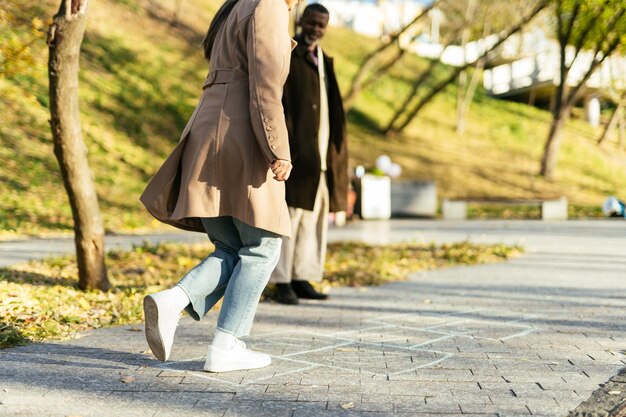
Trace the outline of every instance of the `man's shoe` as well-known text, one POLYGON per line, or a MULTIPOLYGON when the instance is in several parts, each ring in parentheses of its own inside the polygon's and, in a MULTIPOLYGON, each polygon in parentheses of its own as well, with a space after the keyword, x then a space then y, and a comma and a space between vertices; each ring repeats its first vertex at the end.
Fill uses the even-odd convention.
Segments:
POLYGON ((275 301, 282 304, 294 305, 299 304, 298 297, 292 288, 291 284, 287 283, 280 283, 276 285, 276 290, 275 301))
POLYGON ((321 293, 317 292, 313 287, 308 281, 298 281, 294 280, 291 284, 293 290, 297 297, 302 299, 323 300, 327 299, 328 295, 321 293))
POLYGON ((247 349, 243 341, 236 339, 236 343, 229 348, 224 349, 216 347, 212 345, 209 346, 205 364, 203 369, 208 372, 220 373, 240 370, 255 369, 266 367, 271 364, 271 358, 269 355, 247 349))
POLYGON ((166 290, 144 297, 143 303, 145 322, 145 334, 149 347, 156 358, 161 361, 166 361, 169 357, 174 340, 174 336, 180 316, 180 310, 173 306, 173 302, 170 293, 166 290))

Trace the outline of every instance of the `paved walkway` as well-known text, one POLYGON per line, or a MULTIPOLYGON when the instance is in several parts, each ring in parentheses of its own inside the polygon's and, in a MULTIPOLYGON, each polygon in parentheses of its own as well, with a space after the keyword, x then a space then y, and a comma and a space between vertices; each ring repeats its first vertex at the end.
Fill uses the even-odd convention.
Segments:
MULTIPOLYGON (((290 306, 261 303, 249 345, 273 355, 273 366, 260 370, 219 374, 200 372, 206 347, 215 325, 216 315, 211 312, 201 324, 183 318, 177 336, 172 361, 160 364, 147 353, 141 325, 91 331, 71 342, 38 344, 0 351, 0 416, 236 416, 255 417, 360 416, 365 417, 408 416, 565 416, 626 364, 622 351, 626 344, 626 221, 548 222, 472 222, 396 221, 388 222, 364 222, 332 231, 331 240, 345 239, 381 242, 408 240, 444 242, 469 239, 473 241, 519 243, 527 247, 527 255, 508 263, 448 269, 414 274, 410 281, 374 288, 333 290, 331 300, 290 306)), ((626 389, 612 392, 625 398, 626 389)))

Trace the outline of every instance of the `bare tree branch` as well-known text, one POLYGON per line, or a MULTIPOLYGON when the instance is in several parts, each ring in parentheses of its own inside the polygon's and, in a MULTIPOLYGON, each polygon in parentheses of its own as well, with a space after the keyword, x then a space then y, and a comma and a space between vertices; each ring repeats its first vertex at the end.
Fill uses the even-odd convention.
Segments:
MULTIPOLYGON (((585 74, 581 80, 569 93, 567 98, 565 102, 567 106, 573 105, 576 101, 580 92, 583 88, 586 83, 596 70, 609 56, 613 54, 617 48, 621 43, 620 37, 616 36, 613 40, 609 45, 607 51, 596 51, 596 54, 594 60, 585 74), (598 55, 602 56, 598 59, 598 55)), ((624 15, 625 9, 623 9, 621 15, 624 15)))
MULTIPOLYGON (((575 53, 572 62, 573 63, 579 55, 583 47, 585 40, 591 31, 596 25, 597 21, 601 16, 607 4, 608 0, 604 0, 602 4, 598 6, 597 10, 597 14, 592 17, 588 19, 587 24, 582 30, 578 37, 577 41, 574 47, 575 53)), ((582 3, 577 3, 578 5, 582 3)), ((596 51, 598 50, 596 47, 596 51)))
MULTIPOLYGON (((563 37, 564 41, 565 40, 568 44, 571 39, 572 34, 575 21, 580 11, 581 6, 581 2, 577 2, 574 7, 574 10, 573 10, 568 22, 569 23, 566 32, 563 37)), ((563 0, 559 0, 559 5, 561 5, 563 0)), ((562 16, 559 17, 562 19, 562 16)))
POLYGON ((598 145, 601 145, 608 136, 609 131, 612 130, 616 122, 618 121, 621 110, 624 106, 624 101, 622 98, 617 104, 613 112, 602 133, 597 142, 598 145))
POLYGON ((366 74, 374 67, 375 59, 379 56, 392 45, 398 41, 401 36, 439 4, 442 0, 435 0, 427 7, 420 12, 412 21, 407 24, 397 32, 392 34, 387 41, 383 42, 380 46, 366 55, 361 62, 357 71, 353 78, 349 89, 343 99, 345 109, 349 110, 359 92, 362 91, 366 82, 366 74))
POLYGON ((413 109, 408 112, 402 123, 398 126, 394 126, 395 123, 389 123, 385 129, 385 134, 396 134, 401 132, 415 117, 419 112, 428 102, 448 85, 454 81, 460 72, 471 66, 475 65, 480 59, 484 59, 489 53, 497 48, 508 38, 519 31, 529 22, 542 10, 548 5, 548 0, 541 0, 533 9, 529 15, 525 16, 516 24, 507 31, 501 34, 497 42, 496 42, 480 56, 476 59, 457 68, 445 79, 436 85, 426 96, 421 99, 413 109))

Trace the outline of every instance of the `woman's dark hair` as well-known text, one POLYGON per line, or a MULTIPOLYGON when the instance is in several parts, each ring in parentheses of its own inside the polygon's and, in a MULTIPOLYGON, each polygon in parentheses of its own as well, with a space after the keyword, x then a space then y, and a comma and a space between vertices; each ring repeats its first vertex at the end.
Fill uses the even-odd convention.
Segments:
POLYGON ((238 0, 226 0, 216 13, 210 25, 206 36, 201 44, 204 50, 204 55, 207 60, 210 60, 211 54, 212 49, 214 44, 217 33, 221 27, 228 17, 234 6, 237 4, 238 0))

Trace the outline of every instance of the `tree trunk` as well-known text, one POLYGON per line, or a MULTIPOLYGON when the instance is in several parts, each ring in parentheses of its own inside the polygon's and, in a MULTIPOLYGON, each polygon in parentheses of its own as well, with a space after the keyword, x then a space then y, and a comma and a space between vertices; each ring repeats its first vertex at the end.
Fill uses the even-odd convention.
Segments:
POLYGON ((553 95, 553 101, 552 120, 547 140, 544 147, 539 174, 548 180, 553 180, 555 175, 557 155, 560 144, 561 131, 570 108, 574 102, 568 99, 568 87, 567 83, 570 67, 567 65, 565 51, 567 40, 560 39, 559 69, 560 79, 554 94, 553 95))
POLYGON ((457 107, 457 114, 456 133, 461 134, 464 130, 463 109, 465 98, 466 91, 467 87, 467 80, 468 76, 467 73, 467 69, 459 74, 458 78, 457 87, 457 107))
MULTIPOLYGON (((463 119, 462 115, 464 103, 464 99, 468 83, 468 74, 466 69, 458 75, 457 88, 457 123, 456 132, 460 133, 464 130, 463 123, 463 119)), ((468 25, 474 12, 475 6, 475 0, 469 0, 466 8, 461 39, 461 46, 463 50, 463 58, 464 62, 467 60, 466 47, 470 33, 468 25)))
POLYGON ((613 128, 618 119, 619 114, 623 105, 623 101, 619 101, 617 105, 613 112, 602 133, 597 142, 598 145, 602 144, 608 135, 608 134, 613 128))
POLYGON ((469 110, 470 106, 472 102, 479 82, 481 78, 482 72, 484 66, 485 60, 480 60, 477 64, 474 72, 471 79, 465 95, 464 95, 460 104, 459 112, 457 120, 456 134, 461 134, 464 132, 465 124, 465 118, 469 110))
POLYGON ((623 107, 618 116, 618 139, 619 147, 623 149, 624 148, 624 144, 626 137, 626 122, 625 117, 624 110, 623 107))
MULTIPOLYGON (((477 63, 468 86, 467 75, 467 70, 463 72, 459 76, 459 90, 457 96, 457 122, 455 130, 458 135, 463 134, 465 129, 465 117, 472 101, 483 69, 485 60, 481 59, 477 63)), ((465 21, 469 23, 475 13, 475 9, 476 5, 474 1, 469 1, 466 13, 465 21)), ((490 30, 490 25, 485 18, 483 25, 482 39, 486 37, 490 30)), ((462 45, 465 52, 469 34, 467 29, 463 31, 463 38, 462 45)))
MULTIPOLYGON (((569 15, 570 20, 564 35, 561 30, 564 24, 561 19, 563 14, 556 13, 559 24, 558 34, 559 44, 559 73, 560 77, 555 96, 555 103, 553 115, 553 119, 545 146, 541 162, 540 175, 549 180, 553 180, 555 175, 557 155, 559 150, 561 133, 562 128, 569 115, 570 110, 574 105, 584 90, 584 86, 596 69, 603 63, 606 58, 612 54, 619 44, 619 36, 608 43, 605 39, 597 45, 594 55, 602 57, 594 59, 581 79, 571 88, 567 83, 570 71, 584 43, 584 35, 579 34, 579 41, 576 45, 573 59, 568 63, 566 59, 566 48, 571 42, 571 38, 574 22, 578 12, 580 3, 576 3, 577 8, 569 15), (605 43, 609 44, 605 49, 601 48, 605 43)), ((609 33, 618 22, 614 19, 609 25, 609 33)), ((583 34, 592 29, 593 23, 589 23, 588 29, 583 29, 583 34)), ((618 19, 625 13, 626 9, 623 9, 617 13, 618 19)), ((602 7, 606 6, 605 2, 602 7)))
POLYGON ((86 24, 86 11, 89 0, 62 0, 60 8, 51 25, 48 39, 49 51, 49 88, 51 117, 50 122, 54 145, 54 152, 58 161, 74 219, 75 242, 79 273, 79 288, 84 289, 95 289, 106 290, 110 288, 104 260, 104 229, 91 172, 87 160, 87 151, 83 141, 80 122, 78 90, 79 55, 86 24))
POLYGON ((554 179, 558 152, 560 145, 562 130, 569 112, 569 106, 562 105, 558 110, 552 120, 548 137, 544 149, 544 151, 541 162, 540 175, 550 181, 554 179))

